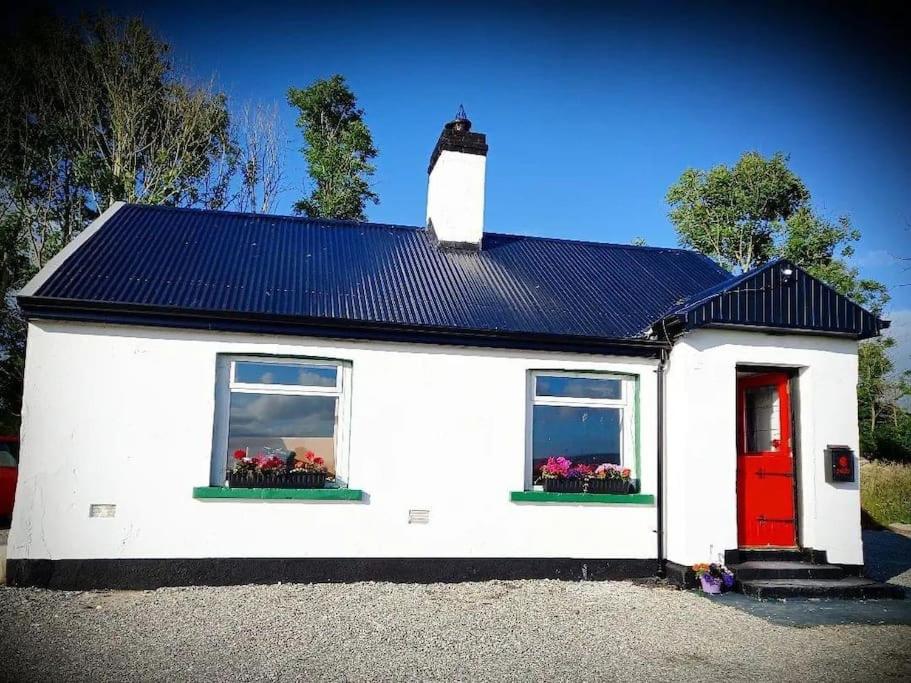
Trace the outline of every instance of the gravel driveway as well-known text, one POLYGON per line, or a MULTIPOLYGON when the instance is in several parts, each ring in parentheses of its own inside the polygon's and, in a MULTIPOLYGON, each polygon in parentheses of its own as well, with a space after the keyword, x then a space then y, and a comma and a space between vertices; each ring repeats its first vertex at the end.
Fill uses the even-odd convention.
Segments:
POLYGON ((36 589, 0 589, 0 677, 9 680, 474 680, 634 680, 638 679, 835 680, 907 679, 911 674, 911 625, 785 627, 695 593, 623 582, 516 581, 425 585, 379 583, 180 588, 141 592, 53 592, 36 589))

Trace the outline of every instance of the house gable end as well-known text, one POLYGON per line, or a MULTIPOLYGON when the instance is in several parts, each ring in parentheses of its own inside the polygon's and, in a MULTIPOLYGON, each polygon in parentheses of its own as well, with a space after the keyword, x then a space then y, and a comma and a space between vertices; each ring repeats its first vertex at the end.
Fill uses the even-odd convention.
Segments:
POLYGON ((662 319, 665 325, 680 330, 710 327, 758 328, 771 331, 845 335, 860 339, 878 336, 890 324, 786 259, 778 259, 694 296, 662 319))

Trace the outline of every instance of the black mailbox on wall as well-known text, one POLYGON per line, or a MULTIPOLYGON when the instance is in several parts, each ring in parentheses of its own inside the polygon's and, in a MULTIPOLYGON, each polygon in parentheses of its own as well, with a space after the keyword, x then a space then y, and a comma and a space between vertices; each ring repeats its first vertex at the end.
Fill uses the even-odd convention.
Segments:
POLYGON ((849 446, 829 445, 825 451, 826 482, 852 482, 856 481, 856 461, 853 450, 849 446))

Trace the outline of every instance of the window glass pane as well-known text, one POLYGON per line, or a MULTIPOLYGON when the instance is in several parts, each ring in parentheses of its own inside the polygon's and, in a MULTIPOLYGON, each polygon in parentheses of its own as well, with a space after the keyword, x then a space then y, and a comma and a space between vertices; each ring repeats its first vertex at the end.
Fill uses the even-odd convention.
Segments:
POLYGON ((745 396, 746 428, 746 451, 754 453, 777 450, 780 438, 780 417, 778 387, 773 385, 746 389, 745 396))
POLYGON ((540 469, 549 457, 565 456, 575 463, 597 465, 603 463, 621 464, 621 409, 559 406, 533 406, 533 432, 532 457, 533 479, 540 477, 540 469))
POLYGON ((609 378, 589 378, 562 376, 549 376, 539 375, 536 379, 536 396, 607 399, 620 399, 622 395, 621 380, 609 378))
POLYGON ((239 383, 297 385, 323 387, 335 387, 338 368, 334 366, 326 366, 291 363, 285 364, 242 361, 235 364, 235 381, 239 383))
POLYGON ((250 457, 260 453, 272 454, 280 452, 287 457, 292 450, 301 457, 307 450, 323 458, 331 474, 335 474, 335 419, 337 398, 320 396, 275 395, 266 394, 232 392, 230 400, 230 412, 227 457, 229 470, 232 465, 232 455, 237 450, 244 450, 250 457))
POLYGON ((17 463, 14 457, 9 451, 5 450, 0 450, 0 467, 16 467, 17 463))

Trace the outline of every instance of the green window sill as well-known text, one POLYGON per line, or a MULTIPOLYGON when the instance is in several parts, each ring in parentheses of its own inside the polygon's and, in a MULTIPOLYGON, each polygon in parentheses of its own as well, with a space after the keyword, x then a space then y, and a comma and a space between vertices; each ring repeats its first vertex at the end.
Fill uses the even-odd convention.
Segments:
POLYGON ((253 488, 200 487, 193 487, 193 499, 239 499, 262 500, 305 500, 324 501, 328 500, 349 501, 360 501, 363 496, 363 491, 358 489, 340 488, 305 489, 253 488))
POLYGON ((514 502, 590 504, 631 505, 654 505, 654 496, 650 494, 598 494, 576 493, 551 493, 543 491, 511 491, 510 500, 514 502))

